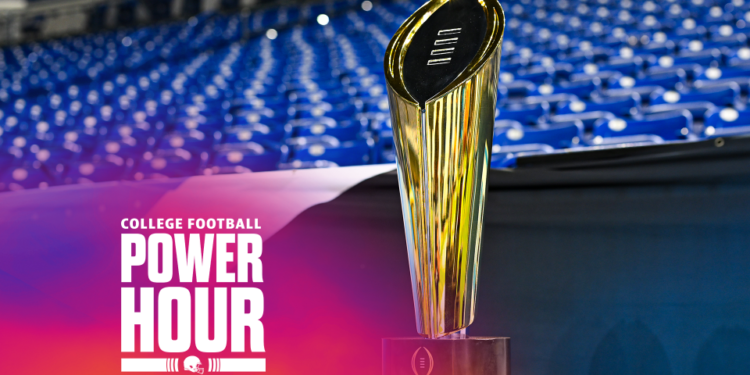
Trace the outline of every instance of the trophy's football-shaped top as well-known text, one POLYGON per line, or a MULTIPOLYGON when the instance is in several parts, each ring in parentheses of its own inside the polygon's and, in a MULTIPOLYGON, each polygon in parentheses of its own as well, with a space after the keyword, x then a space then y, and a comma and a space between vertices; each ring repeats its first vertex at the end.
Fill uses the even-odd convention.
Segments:
POLYGON ((418 332, 423 338, 383 339, 383 373, 387 375, 509 375, 509 342, 508 338, 466 337, 465 330, 473 321, 476 301, 480 250, 487 175, 490 163, 504 20, 503 10, 497 0, 432 0, 425 4, 406 20, 393 37, 386 51, 384 64, 398 166, 398 174, 418 332))
POLYGON ((425 4, 404 22, 391 41, 385 55, 385 70, 398 164, 398 173, 416 313, 418 334, 428 338, 439 338, 466 328, 473 320, 477 287, 482 225, 486 188, 485 183, 490 162, 504 19, 502 8, 496 0, 434 0, 425 4))

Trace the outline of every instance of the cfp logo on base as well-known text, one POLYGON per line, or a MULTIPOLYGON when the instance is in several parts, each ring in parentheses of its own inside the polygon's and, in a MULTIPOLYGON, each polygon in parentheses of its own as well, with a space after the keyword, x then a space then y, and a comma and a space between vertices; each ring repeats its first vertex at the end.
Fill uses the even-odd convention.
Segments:
POLYGON ((415 375, 431 375, 434 365, 433 358, 431 352, 427 348, 423 347, 419 347, 414 353, 412 357, 411 364, 412 369, 415 375))

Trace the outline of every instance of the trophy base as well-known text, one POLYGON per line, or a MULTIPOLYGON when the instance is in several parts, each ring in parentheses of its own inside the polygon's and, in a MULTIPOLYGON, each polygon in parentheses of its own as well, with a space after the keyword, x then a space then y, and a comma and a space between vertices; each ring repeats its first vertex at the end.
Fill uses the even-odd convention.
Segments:
POLYGON ((423 338, 389 338, 383 339, 383 375, 510 375, 510 339, 495 337, 467 337, 462 338, 427 339, 423 338))

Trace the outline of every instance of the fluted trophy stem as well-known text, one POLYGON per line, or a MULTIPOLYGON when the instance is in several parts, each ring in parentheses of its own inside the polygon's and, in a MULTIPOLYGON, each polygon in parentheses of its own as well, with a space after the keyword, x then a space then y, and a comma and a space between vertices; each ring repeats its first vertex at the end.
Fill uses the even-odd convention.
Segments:
POLYGON ((392 40, 386 52, 385 66, 395 143, 402 208, 404 218, 418 333, 426 338, 439 338, 464 329, 472 323, 475 309, 487 173, 490 162, 504 19, 502 8, 496 0, 435 0, 427 3, 405 21, 392 40))

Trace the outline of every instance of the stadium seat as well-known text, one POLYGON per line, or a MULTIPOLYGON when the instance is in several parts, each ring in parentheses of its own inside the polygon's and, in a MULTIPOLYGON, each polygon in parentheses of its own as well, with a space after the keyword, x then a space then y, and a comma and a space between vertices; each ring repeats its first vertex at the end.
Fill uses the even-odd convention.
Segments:
POLYGON ((660 104, 669 104, 695 102, 703 101, 712 103, 717 106, 724 106, 737 105, 740 93, 739 86, 735 83, 730 83, 720 86, 680 91, 669 90, 661 94, 651 94, 651 104, 655 105, 660 104))
POLYGON ((649 106, 644 112, 644 114, 653 114, 686 110, 690 111, 691 114, 695 120, 704 119, 706 113, 716 108, 716 105, 707 101, 696 101, 694 102, 657 104, 649 106))
POLYGON ((496 120, 494 126, 495 132, 499 129, 514 127, 520 127, 524 126, 519 122, 514 120, 496 120))
POLYGON ((565 93, 563 94, 572 94, 582 98, 587 98, 597 91, 601 88, 601 80, 595 77, 591 79, 568 82, 562 82, 556 85, 544 84, 536 88, 532 93, 532 95, 548 95, 565 93))
POLYGON ((569 148, 578 146, 581 142, 583 137, 583 124, 579 121, 566 124, 557 124, 542 128, 535 128, 518 126, 514 126, 495 128, 493 139, 493 145, 506 146, 530 144, 541 144, 548 145, 554 148, 569 148))
POLYGON ((181 148, 163 149, 158 150, 154 153, 150 152, 146 152, 137 166, 132 178, 136 180, 149 179, 160 179, 174 177, 185 177, 194 175, 198 173, 198 169, 201 163, 201 159, 197 157, 187 150, 181 148))
POLYGON ((77 184, 119 180, 123 178, 127 167, 125 160, 114 155, 108 155, 103 158, 97 157, 90 161, 79 161, 71 163, 63 180, 65 184, 77 184))
POLYGON ((325 160, 308 161, 304 162, 302 161, 296 160, 289 163, 279 163, 279 169, 282 170, 306 169, 325 168, 334 168, 339 166, 332 162, 325 160))
POLYGON ((291 134, 291 126, 277 126, 273 127, 258 123, 251 124, 239 126, 234 126, 224 129, 224 143, 242 143, 251 141, 253 142, 260 143, 269 142, 280 143, 291 134))
POLYGON ((730 85, 735 82, 740 87, 741 93, 746 94, 748 93, 750 85, 750 67, 747 69, 743 67, 722 68, 716 67, 708 67, 703 73, 699 75, 694 83, 695 87, 701 88, 706 87, 714 87, 730 85))
POLYGON ((306 137, 290 138, 289 143, 293 149, 290 153, 290 162, 298 161, 303 162, 321 160, 332 162, 339 166, 343 166, 358 165, 368 163, 371 158, 371 150, 374 145, 374 141, 370 139, 345 142, 340 142, 337 139, 330 136, 322 136, 318 137, 306 137))
POLYGON ((714 137, 741 134, 750 134, 750 110, 745 110, 739 111, 733 108, 725 108, 721 109, 714 109, 707 114, 704 124, 703 137, 714 137))
POLYGON ((508 96, 525 96, 534 90, 535 90, 536 86, 533 82, 522 80, 513 80, 509 81, 501 81, 499 84, 500 87, 508 93, 508 96))
POLYGON ((628 120, 619 118, 603 120, 599 121, 594 127, 592 140, 593 144, 601 143, 604 138, 608 138, 637 135, 655 135, 666 141, 686 139, 693 133, 693 121, 692 116, 688 110, 676 113, 670 113, 647 116, 643 118, 639 119, 628 120))
POLYGON ((569 122, 580 121, 586 130, 591 130, 596 122, 602 119, 612 119, 616 117, 613 113, 604 111, 589 111, 591 112, 570 113, 551 116, 550 121, 553 123, 565 123, 569 122))
POLYGON ((533 96, 528 96, 522 99, 515 99, 510 101, 506 104, 515 104, 536 105, 544 103, 548 104, 551 110, 555 110, 560 103, 574 101, 578 101, 579 99, 576 95, 570 94, 566 94, 562 93, 560 94, 545 95, 533 96))
POLYGON ((44 188, 49 187, 53 183, 50 177, 39 162, 12 167, 8 169, 0 175, 0 191, 12 191, 36 188, 44 188))
POLYGON ((517 72, 515 79, 523 81, 527 81, 536 84, 540 84, 548 82, 552 80, 555 75, 554 69, 548 67, 540 66, 533 66, 526 69, 522 69, 517 72))
POLYGON ((735 67, 750 67, 750 48, 746 47, 742 47, 740 48, 734 49, 729 53, 727 66, 735 67))
POLYGON ((671 90, 676 88, 682 88, 686 83, 686 74, 684 70, 678 69, 678 70, 670 72, 646 74, 641 78, 634 78, 631 76, 622 76, 609 82, 609 88, 613 89, 624 88, 626 89, 635 87, 652 86, 659 86, 667 90, 671 90))
POLYGON ((126 159, 138 160, 147 149, 153 146, 154 141, 153 139, 143 140, 139 140, 135 138, 129 137, 118 140, 104 140, 100 142, 94 151, 94 155, 104 158, 108 155, 114 155, 126 159))
POLYGON ((651 75, 658 75, 670 73, 674 73, 680 71, 684 71, 687 79, 692 80, 705 70, 704 67, 696 63, 686 63, 675 65, 673 56, 669 55, 665 55, 658 59, 658 65, 647 68, 644 74, 651 75))
POLYGON ((617 116, 633 116, 640 112, 641 100, 640 95, 634 94, 629 96, 601 99, 589 101, 570 101, 558 106, 557 111, 558 115, 599 111, 612 113, 617 116))
POLYGON ((347 126, 339 126, 336 121, 329 117, 319 117, 306 119, 292 120, 289 124, 292 129, 294 137, 316 136, 325 135, 333 136, 340 141, 352 141, 356 139, 362 134, 363 130, 359 123, 348 121, 347 126))
POLYGON ((645 146, 660 144, 665 142, 662 138, 656 135, 648 134, 638 135, 620 136, 603 138, 601 137, 596 137, 591 140, 592 147, 597 149, 613 147, 618 148, 630 147, 645 146))
POLYGON ((545 122, 549 114, 549 104, 545 102, 531 105, 513 104, 506 107, 498 109, 496 117, 496 120, 512 120, 517 121, 523 124, 535 124, 539 122, 545 122))
POLYGON ((238 173, 247 171, 254 172, 267 171, 276 169, 282 157, 282 152, 280 148, 265 147, 260 144, 253 142, 247 142, 243 143, 234 143, 221 145, 217 146, 217 151, 213 162, 213 166, 210 170, 212 174, 238 173))
POLYGON ((554 147, 544 144, 538 144, 530 143, 528 144, 512 145, 506 146, 494 145, 492 151, 490 164, 492 168, 506 168, 515 166, 516 158, 521 156, 525 156, 539 154, 546 154, 554 152, 554 147))
POLYGON ((215 141, 215 137, 211 134, 207 134, 198 130, 189 130, 191 131, 176 132, 178 131, 172 132, 164 136, 159 143, 157 148, 163 150, 183 149, 198 154, 210 150, 215 141))
POLYGON ((631 97, 634 95, 638 95, 641 99, 641 103, 645 105, 650 104, 651 98, 653 96, 659 96, 665 92, 666 90, 660 86, 638 86, 640 87, 622 88, 613 88, 598 94, 593 98, 604 98, 627 97, 631 97))

